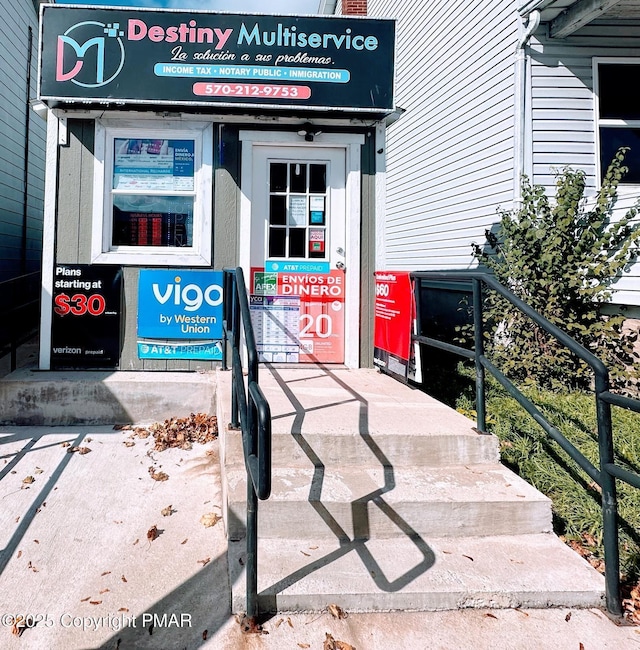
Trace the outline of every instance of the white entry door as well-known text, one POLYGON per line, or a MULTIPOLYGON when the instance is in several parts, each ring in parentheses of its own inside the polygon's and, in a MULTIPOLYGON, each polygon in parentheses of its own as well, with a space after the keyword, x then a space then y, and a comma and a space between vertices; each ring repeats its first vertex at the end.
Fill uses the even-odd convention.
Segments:
POLYGON ((252 145, 250 173, 245 158, 248 149, 243 148, 243 197, 249 201, 242 211, 248 213, 248 250, 241 254, 241 262, 247 276, 262 357, 266 361, 282 361, 357 364, 358 316, 359 312, 358 293, 350 283, 350 274, 358 275, 358 265, 349 251, 351 245, 347 223, 348 192, 347 187, 347 171, 348 147, 299 144, 289 146, 268 143, 252 145), (250 185, 244 174, 245 170, 250 176, 250 185))

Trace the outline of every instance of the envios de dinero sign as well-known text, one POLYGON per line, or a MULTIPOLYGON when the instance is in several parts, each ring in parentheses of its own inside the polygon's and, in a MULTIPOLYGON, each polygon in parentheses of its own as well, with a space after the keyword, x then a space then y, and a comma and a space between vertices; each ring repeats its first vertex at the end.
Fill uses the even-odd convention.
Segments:
POLYGON ((50 106, 72 103, 126 104, 130 103, 283 107, 298 107, 379 112, 393 110, 393 66, 395 21, 349 17, 275 16, 188 11, 163 11, 58 5, 41 5, 39 97, 50 106))

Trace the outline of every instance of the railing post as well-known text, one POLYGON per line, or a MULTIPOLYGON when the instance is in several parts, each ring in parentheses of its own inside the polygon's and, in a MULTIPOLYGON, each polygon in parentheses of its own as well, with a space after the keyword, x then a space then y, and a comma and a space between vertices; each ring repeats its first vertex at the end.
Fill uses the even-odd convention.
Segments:
POLYGON ((248 473, 247 478, 247 511, 246 546, 247 550, 246 569, 246 584, 247 610, 246 614, 249 619, 255 620, 258 615, 258 608, 257 559, 258 543, 257 536, 258 498, 250 475, 248 473))
POLYGON ((486 414, 485 391, 485 371, 480 359, 484 356, 483 322, 482 291, 482 285, 481 280, 476 278, 472 279, 473 293, 474 346, 475 358, 476 409, 477 419, 477 428, 482 433, 486 433, 486 414))
POLYGON ((614 463, 614 452, 610 404, 601 399, 601 394, 609 390, 608 374, 596 371, 595 381, 596 409, 598 428, 598 437, 601 475, 603 533, 605 572, 606 604, 609 613, 618 617, 622 616, 622 608, 620 596, 620 573, 616 481, 615 477, 610 474, 606 468, 607 464, 614 463))
MULTIPOLYGON (((232 299, 230 307, 231 313, 232 335, 232 348, 239 351, 240 347, 240 318, 239 299, 237 290, 236 274, 232 274, 230 281, 230 292, 232 299)), ((236 429, 240 427, 239 416, 239 410, 238 397, 235 385, 235 381, 232 381, 231 412, 231 427, 236 429)), ((239 371, 234 367, 232 372, 239 371)))

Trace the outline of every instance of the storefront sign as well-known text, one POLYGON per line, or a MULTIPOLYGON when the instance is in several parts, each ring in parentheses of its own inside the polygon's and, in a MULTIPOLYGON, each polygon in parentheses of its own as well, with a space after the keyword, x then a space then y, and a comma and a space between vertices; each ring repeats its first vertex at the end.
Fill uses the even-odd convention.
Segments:
POLYGON ((279 273, 299 273, 328 274, 330 271, 330 262, 317 261, 294 262, 286 260, 281 260, 275 261, 267 260, 265 263, 265 270, 270 272, 279 273))
POLYGON ((222 343, 219 341, 202 343, 198 342, 194 342, 189 344, 177 343, 170 341, 150 341, 138 341, 138 357, 141 359, 161 359, 165 360, 170 359, 215 360, 222 360, 222 343))
POLYGON ((200 340, 214 341, 222 338, 222 329, 223 277, 221 271, 205 270, 158 270, 142 269, 139 276, 138 295, 138 336, 142 338, 159 339, 200 340))
POLYGON ((412 284, 408 272, 384 271, 375 272, 376 288, 374 330, 374 364, 384 370, 406 379, 408 378, 411 354, 411 334, 415 310, 413 306, 414 302, 412 284))
POLYGON ((120 266, 94 265, 70 265, 58 264, 54 266, 52 331, 51 342, 51 369, 117 368, 119 362, 122 283, 122 270, 120 266))
POLYGON ((275 314, 265 314, 265 318, 270 318, 274 322, 268 327, 263 325, 256 337, 257 343, 267 349, 273 344, 298 344, 299 362, 344 363, 344 329, 345 275, 343 270, 333 270, 327 273, 289 272, 266 272, 261 269, 252 269, 252 305, 259 305, 263 311, 273 305, 279 306, 287 304, 287 299, 294 299, 299 303, 297 321, 289 316, 285 327, 275 314), (287 341, 280 340, 286 335, 287 341))
POLYGON ((339 108, 346 111, 389 112, 393 109, 393 94, 395 21, 347 17, 247 15, 196 11, 172 12, 153 10, 43 5, 41 9, 41 38, 39 97, 51 106, 71 102, 166 104, 283 107, 339 108))

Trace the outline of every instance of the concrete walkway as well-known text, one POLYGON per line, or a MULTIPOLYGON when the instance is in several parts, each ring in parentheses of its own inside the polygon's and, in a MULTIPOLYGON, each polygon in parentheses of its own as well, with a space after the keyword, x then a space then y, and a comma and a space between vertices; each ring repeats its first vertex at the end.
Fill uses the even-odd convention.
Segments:
POLYGON ((328 613, 277 615, 264 624, 265 634, 244 634, 230 611, 230 589, 227 567, 227 543, 221 522, 207 528, 202 522, 203 515, 220 514, 222 497, 217 442, 182 450, 153 451, 153 439, 129 438, 131 432, 104 426, 0 427, 0 624, 0 649, 68 650, 149 648, 154 650, 263 648, 276 650, 323 649, 327 634, 360 650, 490 648, 526 649, 571 648, 588 650, 640 648, 640 628, 618 626, 598 610, 555 609, 517 610, 472 610, 420 613, 351 614, 345 619, 334 618, 328 613), (30 615, 37 624, 18 637, 11 634, 13 616, 30 615), (166 481, 153 481, 149 469, 169 475, 166 481), (90 448, 89 453, 68 452, 73 446, 90 448), (160 535, 149 541, 148 532, 154 525, 160 535))

